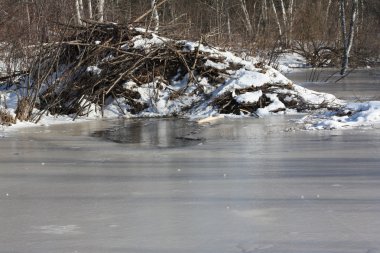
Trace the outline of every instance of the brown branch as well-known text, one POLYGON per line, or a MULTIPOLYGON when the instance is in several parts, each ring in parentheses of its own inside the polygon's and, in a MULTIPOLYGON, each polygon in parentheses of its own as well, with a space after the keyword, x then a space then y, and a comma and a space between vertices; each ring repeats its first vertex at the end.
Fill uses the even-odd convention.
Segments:
MULTIPOLYGON (((153 10, 153 8, 151 9, 150 10, 146 12, 142 15, 133 21, 133 23, 136 23, 141 22, 142 18, 143 19, 150 14, 153 10)), ((162 0, 161 2, 157 4, 155 8, 157 8, 161 6, 163 4, 169 0, 162 0)))

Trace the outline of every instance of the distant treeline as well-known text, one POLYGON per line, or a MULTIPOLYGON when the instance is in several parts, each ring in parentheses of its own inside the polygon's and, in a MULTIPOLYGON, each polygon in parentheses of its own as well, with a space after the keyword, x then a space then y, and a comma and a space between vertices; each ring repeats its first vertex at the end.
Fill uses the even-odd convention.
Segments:
POLYGON ((380 0, 374 0, 65 0, 61 1, 51 0, 0 0, 0 49, 7 50, 6 56, 20 57, 25 56, 25 46, 58 41, 62 38, 67 26, 86 25, 85 19, 128 24, 137 21, 139 25, 152 29, 171 37, 187 39, 203 40, 203 42, 246 52, 250 54, 267 56, 269 52, 276 53, 291 49, 305 56, 313 66, 332 65, 339 65, 347 52, 352 64, 363 65, 378 59, 380 44, 380 0), (352 34, 352 47, 350 47, 350 34, 352 34))

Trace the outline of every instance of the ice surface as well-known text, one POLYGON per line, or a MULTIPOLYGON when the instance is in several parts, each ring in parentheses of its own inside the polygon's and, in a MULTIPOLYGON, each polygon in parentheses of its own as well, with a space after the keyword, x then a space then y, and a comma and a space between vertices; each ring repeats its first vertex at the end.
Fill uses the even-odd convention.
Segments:
POLYGON ((380 208, 379 129, 368 131, 286 131, 292 118, 277 116, 258 119, 221 119, 208 126, 192 129, 193 124, 172 124, 167 120, 129 120, 125 122, 112 122, 98 121, 58 126, 21 129, 2 139, 0 143, 0 252, 38 253, 45 252, 92 252, 184 253, 247 252, 274 253, 339 253, 378 252, 380 228, 379 212, 380 208), (89 138, 89 134, 106 128, 110 131, 125 127, 127 135, 136 139, 124 144, 106 141, 102 138, 89 138), (172 146, 170 141, 181 136, 204 137, 203 145, 172 146))

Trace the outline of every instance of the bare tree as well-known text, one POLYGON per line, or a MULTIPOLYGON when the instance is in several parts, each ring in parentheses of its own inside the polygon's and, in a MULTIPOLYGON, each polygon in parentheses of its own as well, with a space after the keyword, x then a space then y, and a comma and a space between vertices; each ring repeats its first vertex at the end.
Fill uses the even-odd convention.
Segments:
POLYGON ((244 22, 246 29, 247 32, 249 37, 251 37, 253 32, 253 30, 251 22, 249 13, 247 9, 247 5, 245 0, 240 0, 240 5, 243 12, 244 18, 244 22))
POLYGON ((82 0, 75 0, 75 6, 76 14, 76 18, 77 24, 82 25, 82 14, 80 1, 82 0))
POLYGON ((93 17, 92 4, 91 0, 87 0, 87 5, 89 17, 89 19, 92 19, 93 17))
POLYGON ((152 20, 154 23, 154 31, 157 32, 158 32, 159 28, 159 16, 157 8, 157 1, 155 0, 151 0, 152 16, 152 20))
POLYGON ((275 17, 279 32, 279 36, 282 37, 283 33, 282 32, 281 24, 279 20, 276 8, 274 1, 275 0, 271 0, 272 4, 273 12, 274 10, 275 17))
POLYGON ((288 27, 289 34, 289 39, 291 43, 293 33, 294 17, 294 0, 290 0, 289 6, 288 9, 289 21, 288 19, 289 24, 288 22, 289 28, 288 27))
POLYGON ((280 0, 282 13, 284 25, 286 27, 288 23, 287 14, 285 7, 284 1, 282 0, 280 0))
POLYGON ((84 9, 83 0, 79 0, 79 8, 82 18, 84 18, 84 9))
POLYGON ((100 22, 103 22, 104 20, 104 10, 105 0, 97 0, 97 6, 96 11, 97 9, 96 16, 96 20, 100 22))
POLYGON ((326 7, 325 21, 327 25, 328 17, 329 17, 329 13, 331 5, 332 0, 328 0, 327 9, 326 7))
POLYGON ((343 53, 341 71, 341 75, 345 74, 348 67, 351 48, 352 48, 354 36, 354 30, 356 23, 358 8, 358 0, 352 0, 350 23, 348 32, 347 34, 346 25, 346 12, 345 8, 346 4, 346 0, 340 0, 339 5, 340 3, 340 10, 341 28, 343 47, 343 53))

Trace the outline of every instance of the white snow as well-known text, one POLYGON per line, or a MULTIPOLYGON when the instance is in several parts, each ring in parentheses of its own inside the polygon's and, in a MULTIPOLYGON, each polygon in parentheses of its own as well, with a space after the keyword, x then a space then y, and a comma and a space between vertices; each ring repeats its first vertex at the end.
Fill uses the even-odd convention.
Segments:
POLYGON ((99 67, 95 66, 91 66, 87 67, 86 71, 91 74, 98 75, 100 75, 101 71, 102 71, 99 67))
POLYGON ((153 44, 154 45, 160 45, 165 43, 165 42, 169 40, 163 37, 160 37, 155 34, 152 34, 152 38, 146 38, 141 35, 135 36, 132 40, 133 44, 133 48, 138 49, 142 49, 146 50, 151 48, 153 44))
POLYGON ((272 113, 278 111, 276 110, 286 109, 285 105, 279 100, 277 94, 266 94, 266 96, 270 98, 271 102, 267 107, 263 108, 259 108, 256 113, 256 114, 260 116, 264 116, 272 113))
POLYGON ((210 60, 207 60, 205 64, 205 66, 209 66, 220 70, 228 68, 229 65, 225 63, 221 62, 222 63, 217 63, 210 60))
POLYGON ((236 96, 235 99, 238 103, 256 103, 260 98, 263 94, 261 90, 254 92, 248 92, 244 94, 236 96))
POLYGON ((300 122, 305 125, 305 129, 310 130, 319 130, 326 129, 324 130, 339 129, 345 129, 361 127, 371 127, 380 125, 380 101, 368 101, 370 102, 358 103, 349 103, 340 110, 335 112, 328 111, 328 112, 312 115, 305 116, 300 122))
POLYGON ((345 102, 336 98, 335 96, 331 94, 318 92, 308 89, 302 87, 297 85, 294 85, 294 90, 296 91, 298 95, 302 97, 304 101, 311 104, 318 105, 323 103, 330 104, 337 106, 341 106, 345 104, 345 102))
POLYGON ((263 85, 272 81, 270 77, 269 76, 262 73, 250 71, 245 69, 239 69, 235 74, 231 76, 231 77, 226 83, 226 85, 221 86, 217 91, 217 96, 224 94, 226 92, 231 91, 235 89, 239 89, 253 87, 258 87, 263 85))
POLYGON ((279 56, 278 61, 277 60, 278 65, 277 69, 282 73, 287 73, 291 72, 295 69, 298 68, 302 68, 309 67, 305 58, 302 56, 296 53, 284 53, 279 56))

